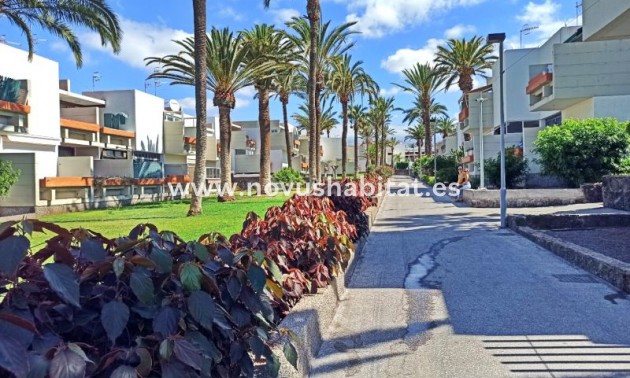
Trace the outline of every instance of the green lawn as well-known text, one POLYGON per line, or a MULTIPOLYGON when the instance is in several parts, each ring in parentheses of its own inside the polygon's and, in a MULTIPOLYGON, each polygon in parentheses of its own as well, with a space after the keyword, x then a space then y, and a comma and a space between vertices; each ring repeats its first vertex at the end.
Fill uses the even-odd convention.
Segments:
MULTIPOLYGON (((189 201, 172 201, 137 205, 117 208, 68 213, 40 217, 42 221, 52 222, 69 229, 81 227, 98 232, 110 238, 127 235, 134 226, 141 223, 151 223, 156 225, 160 231, 166 230, 173 231, 185 240, 196 240, 200 235, 210 232, 218 232, 228 236, 241 231, 243 222, 247 213, 252 210, 262 217, 269 207, 282 204, 287 198, 284 194, 273 197, 237 197, 235 202, 218 203, 216 198, 208 198, 204 200, 203 207, 204 212, 202 216, 192 217, 186 217, 189 206, 189 201)), ((31 240, 32 248, 37 251, 50 236, 35 232, 31 240)))

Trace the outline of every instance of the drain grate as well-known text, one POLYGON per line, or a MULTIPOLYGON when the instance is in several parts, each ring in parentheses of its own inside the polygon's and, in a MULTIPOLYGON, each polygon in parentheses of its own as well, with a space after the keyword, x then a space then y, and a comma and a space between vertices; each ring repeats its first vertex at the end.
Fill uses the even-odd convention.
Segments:
POLYGON ((556 274, 552 276, 556 278, 561 282, 568 283, 598 283, 600 282, 588 274, 556 274))

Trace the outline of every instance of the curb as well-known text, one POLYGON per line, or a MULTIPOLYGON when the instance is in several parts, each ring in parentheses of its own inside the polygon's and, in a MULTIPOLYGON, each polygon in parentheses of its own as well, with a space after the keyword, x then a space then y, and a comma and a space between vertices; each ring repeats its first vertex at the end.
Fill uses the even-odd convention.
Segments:
POLYGON ((517 233, 523 236, 546 249, 588 272, 593 274, 608 282, 617 288, 627 293, 630 293, 630 264, 617 260, 594 251, 590 249, 551 236, 525 225, 518 221, 514 220, 513 222, 508 221, 508 226, 517 233))
MULTIPOLYGON (((308 377, 310 369, 310 361, 316 357, 322 343, 322 334, 332 321, 339 303, 343 301, 346 290, 346 284, 355 268, 358 255, 362 253, 370 233, 355 243, 355 251, 348 264, 346 271, 333 279, 328 287, 319 290, 317 294, 305 297, 297 303, 279 325, 279 328, 289 329, 295 333, 299 340, 296 346, 298 354, 298 370, 294 369, 284 356, 280 350, 277 354, 280 359, 280 369, 279 376, 285 378, 297 378, 308 377)), ((366 210, 369 220, 369 227, 371 231, 386 194, 382 192, 377 195, 378 201, 376 206, 371 207, 366 210)))

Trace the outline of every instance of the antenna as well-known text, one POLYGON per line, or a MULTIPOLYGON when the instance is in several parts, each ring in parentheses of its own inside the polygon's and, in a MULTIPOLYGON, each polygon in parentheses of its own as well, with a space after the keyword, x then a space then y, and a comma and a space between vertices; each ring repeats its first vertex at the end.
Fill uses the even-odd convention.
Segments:
MULTIPOLYGON (((154 90, 154 95, 157 96, 157 88, 161 86, 163 83, 156 78, 155 77, 153 82, 154 90)), ((161 69, 160 67, 156 67, 155 69, 154 67, 154 73, 156 73, 160 71, 161 69)), ((146 87, 146 84, 145 85, 146 87)), ((146 92, 146 89, 145 90, 146 92)))
POLYGON ((579 26, 579 20, 580 10, 581 8, 583 13, 583 2, 581 1, 576 1, 576 7, 575 5, 576 11, 576 26, 579 26))
POLYGON ((538 25, 530 26, 528 24, 524 24, 521 29, 520 32, 520 48, 523 48, 523 35, 529 35, 532 30, 535 30, 539 28, 539 26, 538 25))
POLYGON ((95 84, 101 80, 101 77, 100 72, 97 71, 93 73, 92 77, 93 91, 95 90, 95 84))

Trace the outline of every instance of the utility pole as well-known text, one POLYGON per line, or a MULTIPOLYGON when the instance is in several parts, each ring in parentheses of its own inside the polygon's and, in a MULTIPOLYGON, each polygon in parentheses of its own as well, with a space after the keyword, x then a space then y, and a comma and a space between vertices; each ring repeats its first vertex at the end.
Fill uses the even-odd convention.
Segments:
POLYGON ((579 26, 579 22, 580 8, 584 7, 583 6, 583 2, 579 1, 576 1, 576 7, 575 5, 576 11, 576 26, 579 26))

